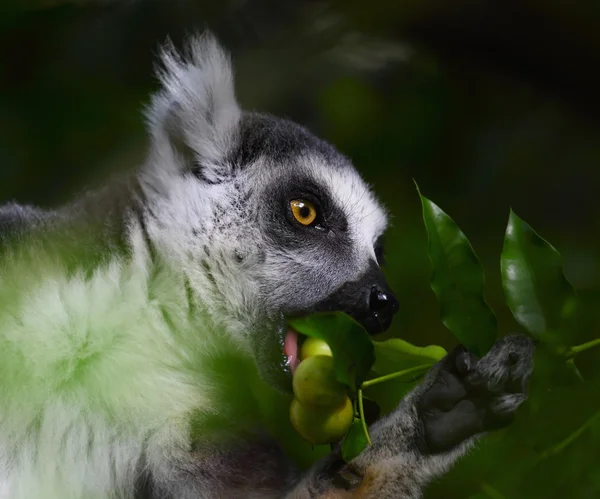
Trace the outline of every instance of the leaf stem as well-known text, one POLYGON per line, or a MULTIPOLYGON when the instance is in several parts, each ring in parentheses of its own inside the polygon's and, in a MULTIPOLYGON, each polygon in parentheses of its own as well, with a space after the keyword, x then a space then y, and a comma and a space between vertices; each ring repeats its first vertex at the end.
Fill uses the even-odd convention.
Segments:
POLYGON ((600 346, 600 338, 598 338, 588 342, 572 347, 569 351, 570 355, 573 356, 581 352, 600 346))
POLYGON ((426 365, 421 365, 411 368, 368 380, 363 383, 361 388, 364 389, 376 384, 390 380, 399 377, 417 373, 417 374, 421 374, 425 372, 430 369, 433 364, 424 364, 426 365))
POLYGON ((372 441, 371 441, 365 418, 364 413, 363 398, 363 394, 362 389, 358 389, 358 395, 357 393, 359 412, 361 422, 368 444, 372 447, 372 441))
POLYGON ((569 435, 563 440, 553 447, 547 450, 541 454, 540 459, 544 459, 556 454, 560 452, 573 442, 579 437, 598 419, 600 419, 600 412, 598 412, 591 417, 582 425, 569 435))
POLYGON ((581 373, 577 367, 574 361, 574 358, 570 357, 566 362, 571 368, 573 372, 579 381, 583 382, 585 381, 581 373))

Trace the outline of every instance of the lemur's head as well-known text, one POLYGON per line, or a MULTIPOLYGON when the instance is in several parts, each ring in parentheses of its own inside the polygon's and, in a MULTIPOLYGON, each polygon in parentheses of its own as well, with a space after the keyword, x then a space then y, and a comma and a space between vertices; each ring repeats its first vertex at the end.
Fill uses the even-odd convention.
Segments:
POLYGON ((220 327, 252 349, 264 377, 276 382, 297 365, 297 335, 286 326, 286 318, 318 311, 346 311, 373 333, 386 331, 398 306, 381 270, 382 236, 386 227, 386 214, 350 162, 330 145, 310 134, 307 130, 291 122, 264 115, 242 112, 236 102, 229 59, 212 37, 206 35, 192 40, 187 57, 179 57, 171 47, 163 54, 162 91, 154 97, 148 113, 152 138, 151 154, 141 179, 150 200, 149 231, 158 248, 184 271, 190 286, 220 327))

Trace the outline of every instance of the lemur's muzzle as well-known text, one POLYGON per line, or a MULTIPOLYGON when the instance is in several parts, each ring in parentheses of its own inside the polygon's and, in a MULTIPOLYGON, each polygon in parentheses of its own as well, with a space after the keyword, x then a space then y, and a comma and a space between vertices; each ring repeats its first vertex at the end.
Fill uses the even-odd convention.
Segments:
POLYGON ((381 269, 373 262, 370 266, 368 271, 355 281, 346 283, 326 299, 315 307, 318 312, 333 311, 341 311, 350 315, 366 329, 369 334, 374 335, 385 331, 390 327, 394 314, 399 310, 399 304, 395 296, 389 287, 381 269))

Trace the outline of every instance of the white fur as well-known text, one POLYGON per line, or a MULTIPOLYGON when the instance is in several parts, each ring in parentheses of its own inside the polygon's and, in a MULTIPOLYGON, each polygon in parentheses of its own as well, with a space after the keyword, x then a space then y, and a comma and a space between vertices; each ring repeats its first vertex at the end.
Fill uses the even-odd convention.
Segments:
POLYGON ((188 46, 189 57, 184 59, 178 54, 170 42, 166 44, 161 57, 163 69, 159 72, 163 90, 155 95, 149 108, 146 113, 153 142, 151 161, 146 170, 146 174, 160 178, 166 174, 178 173, 177 153, 173 150, 169 135, 173 131, 182 135, 188 146, 192 148, 207 169, 207 177, 212 180, 219 180, 219 170, 223 166, 220 162, 231 146, 235 127, 239 121, 241 112, 235 98, 232 69, 228 55, 220 47, 213 37, 208 34, 192 38, 188 46), (175 171, 169 169, 168 166, 176 166, 175 171))
POLYGON ((341 206, 348 219, 350 232, 361 261, 355 263, 358 269, 366 269, 369 259, 375 259, 374 245, 378 237, 383 233, 387 226, 387 215, 364 181, 354 169, 346 169, 342 170, 329 168, 313 159, 315 163, 313 169, 315 174, 322 184, 327 186, 338 205, 341 206))
MULTIPOLYGON (((67 276, 63 268, 50 266, 53 262, 35 261, 22 257, 21 263, 1 268, 0 287, 3 296, 9 291, 21 297, 13 304, 0 310, 0 337, 4 358, 12 358, 16 362, 0 367, 2 408, 0 412, 0 471, 6 496, 12 499, 108 497, 131 497, 135 474, 143 449, 168 429, 172 443, 186 439, 188 429, 184 424, 191 412, 203 408, 212 412, 210 373, 203 371, 203 360, 227 346, 207 322, 191 322, 182 281, 167 270, 148 276, 146 257, 140 249, 131 262, 114 261, 96 271, 92 277, 67 276), (81 360, 95 364, 79 374, 81 360), (166 323, 161 312, 166 309, 175 325, 166 323)), ((135 246, 144 248, 139 239, 135 246)))
MULTIPOLYGON (((180 130, 205 164, 217 163, 228 147, 230 132, 239 117, 228 59, 211 37, 199 37, 191 42, 191 60, 183 61, 169 48, 163 54, 162 92, 154 98, 149 114, 153 147, 140 178, 153 207, 161 212, 160 224, 148 227, 166 264, 152 264, 137 221, 130 219, 130 242, 134 249, 133 258, 115 258, 95 270, 91 276, 69 272, 60 259, 69 255, 53 254, 45 244, 31 244, 0 256, 0 358, 10 362, 0 362, 0 495, 9 499, 132 498, 135 478, 145 454, 145 466, 160 467, 172 455, 187 451, 190 414, 200 411, 211 413, 217 410, 213 400, 217 388, 203 362, 223 351, 244 349, 242 344, 222 335, 224 329, 236 330, 236 316, 220 322, 223 307, 206 275, 194 268, 187 251, 197 249, 183 240, 193 226, 200 226, 205 235, 213 229, 205 223, 221 199, 227 199, 227 192, 203 189, 200 183, 180 175, 181 163, 170 143, 165 124, 173 126, 167 113, 176 109, 180 130), (190 278, 196 293, 191 305, 183 277, 190 278), (197 307, 191 315, 189 305, 197 307)), ((232 302, 243 301, 233 284, 226 289, 232 302)))

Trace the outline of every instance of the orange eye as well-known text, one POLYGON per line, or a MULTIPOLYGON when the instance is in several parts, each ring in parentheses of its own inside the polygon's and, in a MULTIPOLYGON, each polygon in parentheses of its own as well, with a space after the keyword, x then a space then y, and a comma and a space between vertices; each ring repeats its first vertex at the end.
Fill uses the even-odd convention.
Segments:
POLYGON ((311 225, 315 220, 317 216, 317 211, 314 205, 308 201, 302 200, 292 200, 290 203, 291 210, 294 217, 299 223, 305 226, 311 225))

